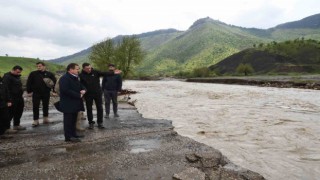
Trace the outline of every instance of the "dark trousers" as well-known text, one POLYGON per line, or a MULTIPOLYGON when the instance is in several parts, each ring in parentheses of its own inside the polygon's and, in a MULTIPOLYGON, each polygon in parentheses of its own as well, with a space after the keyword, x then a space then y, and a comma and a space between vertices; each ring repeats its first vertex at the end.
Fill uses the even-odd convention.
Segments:
POLYGON ((93 114, 92 110, 93 102, 94 100, 97 110, 97 120, 98 124, 101 124, 103 121, 103 115, 102 98, 102 94, 97 94, 99 95, 91 96, 85 96, 86 107, 89 124, 92 124, 93 122, 93 114))
POLYGON ((105 102, 105 107, 106 115, 109 115, 110 113, 110 102, 112 101, 113 106, 113 110, 114 114, 116 114, 118 109, 118 105, 117 96, 118 96, 117 91, 109 91, 105 90, 104 92, 105 102))
POLYGON ((0 135, 3 135, 6 130, 10 128, 10 125, 9 112, 8 108, 0 108, 0 135))
POLYGON ((64 131, 65 139, 68 140, 72 137, 76 137, 77 136, 76 133, 76 124, 78 112, 74 113, 64 113, 63 115, 64 131))
POLYGON ((13 118, 13 125, 15 126, 19 126, 20 124, 20 120, 22 116, 24 108, 24 100, 22 96, 20 97, 16 97, 12 98, 12 105, 9 109, 9 120, 11 121, 13 118))
POLYGON ((50 96, 50 92, 49 92, 45 94, 41 94, 33 93, 32 97, 33 109, 33 118, 34 120, 38 120, 39 118, 39 113, 40 101, 42 101, 43 111, 43 117, 48 117, 49 111, 49 104, 50 96))

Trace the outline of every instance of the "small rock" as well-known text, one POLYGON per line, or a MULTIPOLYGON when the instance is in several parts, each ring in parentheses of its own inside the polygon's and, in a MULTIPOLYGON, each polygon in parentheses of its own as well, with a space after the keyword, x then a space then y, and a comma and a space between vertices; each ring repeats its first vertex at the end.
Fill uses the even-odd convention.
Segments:
POLYGON ((175 174, 173 175, 173 179, 178 180, 205 180, 205 173, 196 168, 190 167, 192 168, 188 168, 181 172, 177 174, 175 174))
POLYGON ((173 136, 177 136, 179 134, 175 131, 172 131, 171 134, 173 136))
POLYGON ((206 152, 196 153, 195 156, 199 158, 200 158, 200 160, 204 168, 208 168, 217 167, 221 164, 221 160, 222 156, 221 152, 217 151, 209 151, 211 152, 206 152))
POLYGON ((243 168, 239 166, 232 163, 229 164, 225 166, 220 169, 221 177, 221 179, 228 179, 251 180, 264 180, 265 178, 259 174, 249 170, 243 168))
POLYGON ((188 161, 192 163, 197 162, 199 159, 194 155, 196 154, 186 154, 186 156, 185 156, 188 161))

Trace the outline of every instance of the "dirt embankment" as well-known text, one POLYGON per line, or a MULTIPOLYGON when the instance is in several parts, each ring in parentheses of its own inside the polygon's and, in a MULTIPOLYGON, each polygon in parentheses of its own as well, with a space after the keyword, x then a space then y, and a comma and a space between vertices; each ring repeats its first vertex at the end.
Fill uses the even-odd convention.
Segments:
POLYGON ((320 90, 320 76, 310 76, 298 77, 300 78, 292 77, 278 76, 276 77, 229 77, 207 78, 192 78, 185 80, 188 82, 210 83, 227 84, 249 85, 265 87, 291 88, 312 89, 316 90, 320 90))

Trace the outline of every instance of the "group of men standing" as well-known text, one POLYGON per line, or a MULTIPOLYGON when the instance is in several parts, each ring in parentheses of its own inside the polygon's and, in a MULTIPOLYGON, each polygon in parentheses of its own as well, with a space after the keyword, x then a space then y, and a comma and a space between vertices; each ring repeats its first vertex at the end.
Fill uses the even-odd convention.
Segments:
MULTIPOLYGON (((85 101, 89 125, 88 129, 93 129, 94 125, 92 107, 94 101, 97 111, 97 123, 99 129, 103 129, 103 119, 102 96, 104 93, 106 114, 105 118, 109 118, 110 110, 110 102, 112 101, 113 105, 114 117, 119 117, 117 110, 117 97, 122 87, 121 71, 116 69, 114 64, 109 64, 109 71, 103 72, 94 70, 89 63, 83 63, 81 74, 79 64, 72 63, 67 66, 67 71, 60 79, 58 84, 56 84, 57 80, 53 73, 46 70, 46 65, 42 62, 37 62, 37 70, 30 73, 27 81, 26 88, 28 96, 32 96, 33 112, 33 121, 32 126, 35 127, 39 126, 39 112, 40 102, 42 102, 43 118, 43 124, 49 124, 49 104, 51 92, 56 95, 54 86, 59 86, 59 93, 60 97, 59 110, 63 112, 64 131, 65 135, 65 141, 79 142, 83 136, 76 133, 76 122, 80 111, 84 111, 83 99, 85 101), (103 79, 101 88, 100 81, 101 76, 103 79)), ((20 120, 22 116, 24 107, 23 88, 22 83, 20 78, 23 68, 19 66, 14 66, 11 71, 5 74, 3 78, 0 77, 0 137, 4 138, 9 137, 2 134, 8 134, 15 133, 20 130, 25 130, 26 128, 20 125, 20 120), (13 129, 10 128, 10 123, 13 118, 13 129)))

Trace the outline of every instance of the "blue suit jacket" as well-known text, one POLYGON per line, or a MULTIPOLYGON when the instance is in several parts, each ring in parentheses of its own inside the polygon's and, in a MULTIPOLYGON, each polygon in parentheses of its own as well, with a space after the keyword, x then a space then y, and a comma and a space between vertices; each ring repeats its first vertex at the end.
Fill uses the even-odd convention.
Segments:
POLYGON ((84 111, 84 107, 82 99, 80 93, 81 90, 85 90, 84 86, 80 83, 79 78, 76 77, 67 72, 66 74, 61 77, 59 81, 60 91, 60 108, 63 113, 76 113, 80 111, 84 111))

